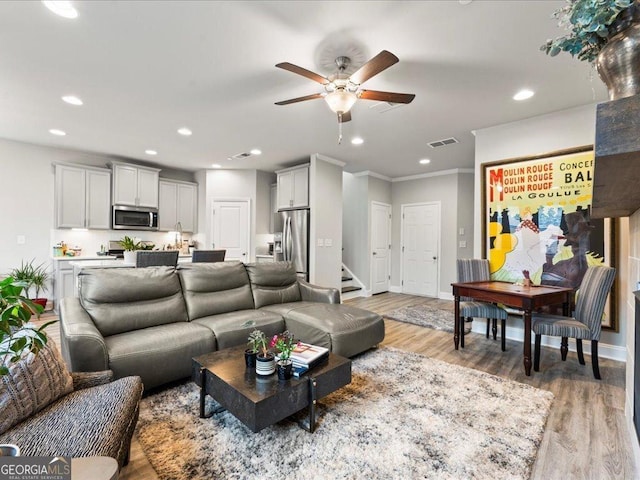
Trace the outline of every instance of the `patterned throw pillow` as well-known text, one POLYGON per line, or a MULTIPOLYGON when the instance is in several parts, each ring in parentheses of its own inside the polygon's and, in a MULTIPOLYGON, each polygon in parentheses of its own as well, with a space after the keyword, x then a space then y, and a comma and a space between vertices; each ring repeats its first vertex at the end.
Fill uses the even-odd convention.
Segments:
POLYGON ((59 398, 73 391, 73 380, 53 341, 49 339, 47 345, 36 355, 28 353, 20 360, 9 367, 9 374, 0 377, 0 434, 42 409, 59 398))

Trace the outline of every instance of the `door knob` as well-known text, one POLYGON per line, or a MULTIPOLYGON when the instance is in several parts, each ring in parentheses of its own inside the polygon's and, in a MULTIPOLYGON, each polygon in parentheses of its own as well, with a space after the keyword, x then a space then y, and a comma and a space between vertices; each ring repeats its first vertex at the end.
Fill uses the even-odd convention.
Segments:
POLYGON ((432 257, 434 261, 435 260, 438 258, 435 256, 432 257))
POLYGON ((377 256, 377 252, 376 252, 371 253, 375 256, 376 254, 377 256))

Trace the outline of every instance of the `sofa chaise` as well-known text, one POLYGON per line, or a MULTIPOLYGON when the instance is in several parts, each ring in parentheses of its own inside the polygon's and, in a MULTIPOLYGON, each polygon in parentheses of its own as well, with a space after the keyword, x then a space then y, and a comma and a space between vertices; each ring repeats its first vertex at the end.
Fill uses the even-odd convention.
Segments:
POLYGON ((244 344, 252 329, 260 329, 268 336, 288 330, 300 341, 323 346, 338 354, 350 357, 377 345, 384 339, 384 323, 379 314, 342 304, 337 289, 316 287, 298 278, 292 265, 287 262, 244 264, 238 261, 181 265, 177 268, 167 267, 86 269, 79 273, 79 298, 64 298, 61 304, 60 319, 62 354, 71 371, 89 371, 112 370, 116 379, 133 375, 142 377, 145 390, 191 375, 191 358, 208 352, 244 344))

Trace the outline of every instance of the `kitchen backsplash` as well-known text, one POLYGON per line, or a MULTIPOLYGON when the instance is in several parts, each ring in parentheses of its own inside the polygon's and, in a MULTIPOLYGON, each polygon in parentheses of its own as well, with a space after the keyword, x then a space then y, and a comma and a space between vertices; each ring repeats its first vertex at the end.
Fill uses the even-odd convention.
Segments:
MULTIPOLYGON (((138 231, 120 230, 116 231, 112 230, 98 230, 80 231, 65 229, 52 229, 51 234, 50 243, 52 247, 62 241, 66 243, 69 248, 74 248, 77 246, 82 248, 82 256, 95 256, 101 249, 101 245, 104 245, 107 249, 109 240, 121 240, 125 235, 127 236, 154 243, 157 248, 161 249, 168 244, 174 244, 176 239, 175 234, 167 232, 138 231)), ((191 234, 183 234, 181 239, 188 240, 191 238, 191 234)))

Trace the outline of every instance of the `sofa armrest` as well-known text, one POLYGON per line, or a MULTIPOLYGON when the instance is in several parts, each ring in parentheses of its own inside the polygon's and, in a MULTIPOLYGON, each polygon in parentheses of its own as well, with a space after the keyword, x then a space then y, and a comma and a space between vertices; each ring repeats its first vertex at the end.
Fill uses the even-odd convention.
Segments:
POLYGON ((91 318, 81 305, 78 298, 69 297, 62 299, 60 310, 60 325, 61 349, 63 357, 71 371, 82 372, 88 372, 101 371, 109 369, 108 354, 105 340, 93 322, 91 318))
POLYGON ((317 302, 333 304, 340 304, 340 292, 334 288, 328 288, 316 286, 302 280, 298 280, 298 282, 302 300, 305 301, 317 302))
POLYGON ((103 370, 105 371, 91 372, 72 372, 71 374, 73 381, 73 389, 78 390, 106 384, 110 383, 113 379, 113 371, 109 370, 103 370))

